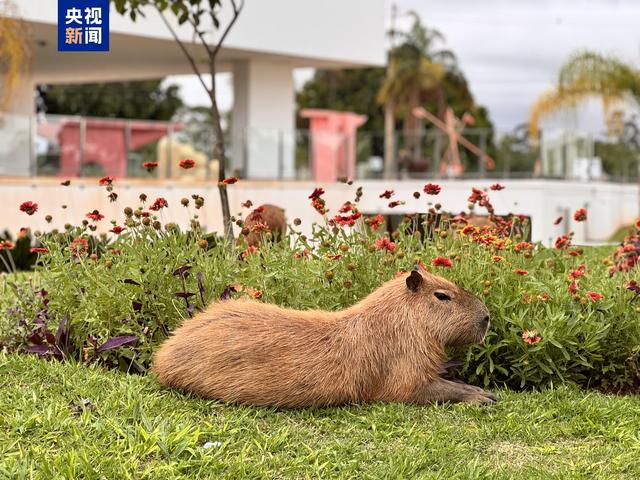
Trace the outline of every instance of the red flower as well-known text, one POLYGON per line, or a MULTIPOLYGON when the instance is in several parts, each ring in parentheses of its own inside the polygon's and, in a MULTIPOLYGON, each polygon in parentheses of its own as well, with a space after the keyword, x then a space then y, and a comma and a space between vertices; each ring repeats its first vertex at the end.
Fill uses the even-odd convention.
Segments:
POLYGON ((234 184, 238 182, 240 178, 236 177, 228 177, 222 180, 222 182, 223 184, 228 185, 234 184))
POLYGON ((144 164, 143 162, 143 167, 147 169, 148 172, 150 172, 154 170, 154 169, 158 167, 158 163, 156 162, 145 162, 144 164))
POLYGON ((184 159, 179 162, 180 169, 181 168, 185 169, 190 169, 194 167, 195 167, 196 163, 194 160, 190 159, 184 159))
POLYGON ((476 231, 476 227, 475 227, 472 225, 466 225, 461 231, 462 234, 467 235, 476 231))
POLYGON ((450 259, 443 257, 439 256, 431 261, 431 264, 436 267, 440 266, 448 268, 452 268, 452 262, 450 259))
POLYGON ((113 182, 113 178, 109 176, 106 176, 99 179, 99 185, 103 186, 106 185, 111 185, 113 182))
POLYGON ((12 242, 8 240, 3 240, 1 241, 0 242, 0 251, 3 250, 11 250, 15 248, 15 244, 12 242))
POLYGON ((341 254, 327 254, 326 257, 327 259, 332 260, 338 260, 342 258, 344 256, 341 254))
POLYGON ((64 186, 68 186, 72 183, 71 182, 70 180, 66 180, 62 182, 61 181, 60 185, 64 186))
POLYGON ((493 257, 492 255, 492 260, 497 263, 498 263, 504 260, 504 257, 499 256, 495 255, 493 257))
POLYGON ((381 194, 380 193, 379 198, 383 198, 390 199, 394 194, 395 196, 395 191, 393 190, 386 190, 381 194))
POLYGON ((94 210, 91 212, 86 214, 86 216, 89 220, 90 219, 95 222, 102 220, 104 217, 104 215, 100 214, 98 210, 94 210))
POLYGON ((565 235, 564 235, 557 237, 557 238, 555 242, 555 248, 560 249, 564 249, 570 246, 570 238, 565 235))
POLYGON ((384 223, 384 217, 380 214, 379 214, 375 217, 371 217, 367 219, 367 223, 372 227, 374 231, 377 231, 381 224, 384 223))
POLYGON ((441 188, 438 184, 429 183, 424 186, 423 190, 426 194, 431 195, 437 195, 441 192, 441 188))
POLYGON ((390 252, 394 252, 396 249, 396 244, 389 239, 389 238, 385 236, 375 241, 375 245, 378 250, 382 250, 384 249, 390 252))
POLYGON ((586 268, 584 264, 581 264, 577 269, 569 273, 568 277, 569 281, 572 281, 585 275, 586 271, 586 268))
POLYGON ((30 253, 47 253, 49 252, 48 248, 44 247, 33 247, 31 248, 30 249, 30 253))
POLYGON ((126 230, 126 227, 122 227, 120 226, 114 225, 114 227, 109 231, 115 234, 119 234, 126 230))
POLYGON ((38 209, 38 204, 30 201, 28 201, 23 203, 19 206, 20 211, 27 213, 29 215, 33 215, 38 209))
POLYGON ((72 242, 69 247, 70 250, 74 256, 78 257, 83 255, 87 252, 88 246, 88 241, 85 239, 80 237, 76 237, 72 242))
POLYGON ((504 189, 506 187, 500 184, 497 183, 492 185, 491 184, 490 189, 493 191, 499 191, 504 189))
POLYGON ((638 230, 640 230, 640 219, 637 221, 636 221, 635 225, 638 230))
POLYGON ((576 248, 578 249, 570 250, 567 253, 571 256, 576 257, 581 256, 583 252, 582 249, 576 248))
POLYGON ((587 210, 584 208, 579 208, 574 214, 574 220, 578 222, 581 222, 587 220, 587 210))
POLYGON ((535 344, 541 341, 541 338, 536 330, 525 330, 522 334, 522 338, 526 343, 531 344, 535 344))
POLYGON ((311 199, 316 199, 323 195, 325 192, 323 188, 319 187, 318 187, 314 189, 314 190, 308 198, 311 199))
POLYGON ((310 251, 308 248, 304 248, 304 250, 303 251, 299 251, 294 254, 294 257, 295 259, 306 258, 304 259, 308 258, 310 251))
POLYGON ((486 194, 482 191, 474 187, 472 187, 472 193, 468 198, 468 202, 475 203, 476 203, 480 200, 486 196, 486 194))
POLYGON ((588 291, 587 294, 591 299, 591 300, 595 302, 605 297, 601 294, 593 291, 588 291))
POLYGON ((354 214, 344 216, 340 215, 336 215, 333 220, 335 222, 342 226, 349 226, 351 227, 355 225, 355 221, 363 215, 359 212, 352 213, 354 214))
POLYGON ((253 204, 250 199, 246 201, 241 203, 241 206, 244 208, 251 208, 253 204))
POLYGON ((561 223, 563 219, 563 216, 559 216, 553 223, 555 225, 557 225, 561 223))
POLYGON ((397 206, 405 204, 405 202, 403 201, 393 201, 388 204, 389 209, 390 208, 394 208, 397 206))
POLYGON ((571 280, 569 285, 568 287, 569 293, 573 296, 575 296, 577 293, 577 284, 575 280, 571 280))
POLYGON ((118 196, 118 194, 114 192, 112 192, 108 195, 108 199, 109 198, 111 203, 115 202, 117 200, 118 196))
POLYGON ((514 274, 515 273, 522 276, 528 275, 529 272, 526 270, 520 269, 518 268, 514 270, 514 274))
POLYGON ((354 207, 352 203, 348 201, 346 203, 342 205, 342 207, 338 210, 340 214, 341 213, 346 213, 352 211, 354 207))
POLYGON ((149 208, 149 209, 154 211, 158 211, 163 208, 168 207, 168 203, 165 198, 159 197, 154 202, 149 208))

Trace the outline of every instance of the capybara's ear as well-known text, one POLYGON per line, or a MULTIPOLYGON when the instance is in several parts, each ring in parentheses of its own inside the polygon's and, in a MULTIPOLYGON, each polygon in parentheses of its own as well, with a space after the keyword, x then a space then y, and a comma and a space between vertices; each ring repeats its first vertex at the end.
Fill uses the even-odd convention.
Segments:
POLYGON ((413 292, 416 292, 423 281, 422 275, 416 270, 412 270, 410 275, 407 277, 406 282, 407 288, 413 292))

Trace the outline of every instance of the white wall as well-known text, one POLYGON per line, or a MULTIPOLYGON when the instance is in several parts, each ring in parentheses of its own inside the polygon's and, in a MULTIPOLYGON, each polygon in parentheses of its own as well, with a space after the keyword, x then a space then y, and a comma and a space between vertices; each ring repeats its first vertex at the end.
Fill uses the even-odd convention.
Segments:
MULTIPOLYGON (((180 205, 180 199, 196 193, 206 197, 205 207, 199 211, 202 223, 210 229, 222 231, 217 187, 211 184, 150 183, 117 181, 115 185, 119 197, 117 203, 109 203, 104 188, 98 187, 96 180, 73 181, 70 187, 61 187, 56 179, 37 182, 0 179, 0 230, 7 228, 14 232, 23 226, 46 230, 53 227, 61 228, 66 222, 79 224, 90 210, 99 209, 106 217, 101 226, 109 228, 108 220, 116 219, 121 223, 124 206, 138 206, 138 193, 145 192, 151 201, 160 196, 167 198, 170 207, 162 212, 163 220, 187 225, 189 217, 186 209, 180 205), (19 204, 28 200, 40 203, 40 211, 31 218, 18 210, 19 204), (54 218, 52 225, 47 226, 43 218, 50 213, 54 218), (62 204, 68 204, 67 210, 60 209, 62 204)), ((503 182, 507 188, 498 192, 489 192, 497 214, 521 213, 532 216, 532 239, 550 245, 555 238, 570 229, 575 231, 575 244, 606 242, 619 227, 633 222, 640 216, 638 186, 601 183, 580 183, 576 182, 515 180, 503 182), (589 221, 582 223, 573 222, 572 215, 575 210, 587 206, 589 221), (570 213, 562 224, 554 227, 553 220, 566 212, 570 213)), ((493 182, 441 181, 442 193, 436 197, 422 196, 417 200, 412 197, 413 191, 421 191, 425 182, 362 181, 350 186, 343 184, 325 185, 327 206, 334 214, 343 202, 353 199, 356 187, 362 185, 365 191, 358 208, 365 213, 411 213, 425 210, 429 201, 441 202, 445 210, 457 212, 465 209, 472 186, 487 187, 493 182), (397 193, 394 199, 405 200, 407 204, 391 210, 387 206, 389 200, 379 198, 379 194, 386 189, 395 189, 397 193)), ((262 203, 271 203, 284 207, 289 220, 298 217, 304 220, 303 230, 309 231, 311 222, 323 220, 311 207, 307 197, 317 185, 311 182, 256 182, 242 181, 228 188, 232 214, 241 211, 240 203, 250 198, 256 206, 262 203)))

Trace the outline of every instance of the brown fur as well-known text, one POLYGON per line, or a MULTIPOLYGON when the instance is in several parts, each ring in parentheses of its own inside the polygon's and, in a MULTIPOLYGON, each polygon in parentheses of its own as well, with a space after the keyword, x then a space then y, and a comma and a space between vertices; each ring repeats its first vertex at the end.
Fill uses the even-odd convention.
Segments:
POLYGON ((245 227, 250 231, 246 238, 248 246, 259 247, 263 233, 250 232, 251 230, 256 224, 263 223, 268 226, 274 240, 277 240, 283 237, 286 229, 286 221, 284 211, 282 208, 269 204, 264 204, 249 214, 246 218, 243 227, 245 227))
POLYGON ((424 403, 439 401, 465 401, 473 403, 489 403, 496 398, 479 388, 439 378, 446 346, 481 342, 488 328, 488 311, 480 300, 447 280, 421 270, 390 280, 354 306, 338 312, 298 311, 248 300, 232 300, 215 303, 195 318, 186 320, 162 346, 155 356, 153 368, 162 384, 192 392, 202 397, 253 405, 288 407, 325 406, 374 401, 424 403), (434 292, 447 294, 451 300, 438 300, 434 292))

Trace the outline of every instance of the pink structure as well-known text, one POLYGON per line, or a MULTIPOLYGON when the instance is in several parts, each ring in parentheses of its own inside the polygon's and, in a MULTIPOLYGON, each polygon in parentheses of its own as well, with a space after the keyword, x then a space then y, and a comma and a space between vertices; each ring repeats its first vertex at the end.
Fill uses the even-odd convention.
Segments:
POLYGON ((305 109, 300 112, 301 117, 310 119, 311 150, 312 162, 312 175, 315 182, 332 182, 341 177, 353 178, 355 174, 356 156, 356 130, 367 121, 367 116, 361 115, 351 112, 346 112, 318 109, 305 109))
POLYGON ((81 120, 65 120, 58 124, 38 124, 38 135, 53 141, 58 140, 60 147, 60 170, 59 175, 66 178, 80 176, 82 165, 93 164, 99 165, 104 169, 104 174, 116 178, 122 178, 126 176, 127 170, 127 155, 128 151, 137 149, 160 139, 169 133, 169 123, 164 122, 152 122, 96 119, 85 119, 84 136, 84 152, 81 152, 81 120))

